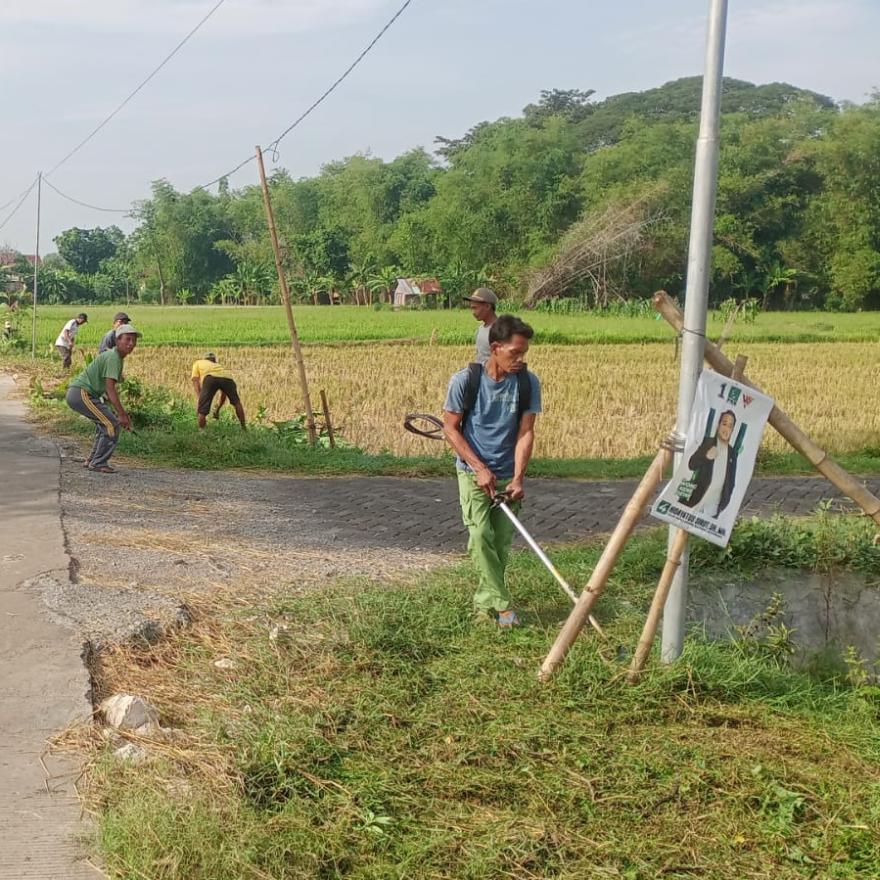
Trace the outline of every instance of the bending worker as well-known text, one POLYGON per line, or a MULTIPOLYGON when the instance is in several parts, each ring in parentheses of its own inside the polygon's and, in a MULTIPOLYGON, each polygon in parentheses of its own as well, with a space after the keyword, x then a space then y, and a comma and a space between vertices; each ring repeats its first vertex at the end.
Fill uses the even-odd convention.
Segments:
POLYGON ((96 426, 95 441, 84 465, 88 470, 108 474, 116 473, 108 462, 119 440, 119 428, 131 431, 131 420, 119 398, 117 386, 122 380, 124 359, 135 349, 140 333, 131 324, 118 326, 115 347, 96 356, 77 377, 70 382, 65 400, 70 408, 94 422, 96 426), (108 407, 102 399, 105 394, 113 408, 108 407))
POLYGON ((513 315, 501 315, 492 324, 489 335, 490 355, 485 365, 475 364, 453 375, 449 383, 444 409, 444 434, 457 454, 456 465, 463 522, 469 531, 468 549, 478 573, 479 586, 473 600, 476 615, 481 619, 497 617, 498 627, 507 628, 519 625, 520 620, 511 606, 511 597, 505 581, 505 571, 513 536, 513 525, 500 509, 493 506, 495 494, 504 490, 513 510, 517 511, 524 496, 523 480, 532 454, 536 416, 541 410, 541 390, 538 378, 526 369, 525 359, 533 333, 531 327, 513 315))
POLYGON ((62 364, 65 369, 71 368, 73 351, 77 334, 80 327, 88 321, 88 317, 86 313, 80 313, 75 317, 66 322, 55 342, 55 347, 62 359, 62 364))
POLYGON ((204 430, 213 399, 219 390, 220 398, 214 411, 214 418, 219 418, 219 412, 227 398, 234 409, 241 425, 242 430, 246 430, 245 413, 238 392, 236 383, 229 372, 217 363, 216 355, 210 351, 193 363, 191 377, 197 400, 198 426, 204 430))

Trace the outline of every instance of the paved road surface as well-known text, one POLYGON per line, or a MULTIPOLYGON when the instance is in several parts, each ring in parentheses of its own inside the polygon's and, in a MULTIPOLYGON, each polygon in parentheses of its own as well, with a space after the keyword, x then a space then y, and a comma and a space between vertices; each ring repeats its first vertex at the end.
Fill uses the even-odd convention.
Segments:
MULTIPOLYGON (((337 478, 324 480, 259 477, 260 494, 269 512, 317 531, 326 539, 350 546, 461 550, 465 543, 457 501, 457 485, 454 480, 414 480, 399 478, 337 478)), ((588 482, 534 479, 526 481, 527 501, 520 519, 540 542, 561 542, 577 540, 612 530, 636 486, 636 481, 604 481, 588 482)), ((822 477, 754 479, 744 506, 745 515, 778 511, 794 514, 809 514, 822 500, 837 499, 843 509, 853 505, 842 502, 835 488, 822 477)), ((865 482, 876 493, 880 492, 880 478, 870 478, 865 482)), ((226 483, 223 489, 234 491, 233 485, 226 483)))
POLYGON ((47 610, 31 580, 46 573, 66 582, 68 567, 59 514, 59 455, 55 443, 35 436, 21 419, 22 405, 8 398, 13 386, 11 380, 0 375, 0 467, 2 471, 2 502, 0 506, 0 622, 3 632, 0 648, 0 879, 9 880, 83 880, 100 876, 83 863, 76 835, 81 833, 80 810, 73 786, 79 767, 58 757, 45 755, 46 739, 77 717, 89 717, 88 676, 81 660, 82 643, 75 632, 47 610))

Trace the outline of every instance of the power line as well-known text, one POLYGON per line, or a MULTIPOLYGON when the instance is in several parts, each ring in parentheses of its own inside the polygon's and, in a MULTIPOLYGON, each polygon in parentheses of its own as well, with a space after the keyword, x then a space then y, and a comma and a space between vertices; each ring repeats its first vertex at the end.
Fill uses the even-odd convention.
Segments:
POLYGON ((28 193, 32 187, 31 187, 20 194, 15 196, 7 202, 0 206, 0 212, 1 212, 11 205, 24 195, 28 193))
POLYGON ((15 207, 0 224, 0 229, 1 231, 17 212, 28 196, 37 184, 39 176, 34 179, 34 180, 30 186, 21 196, 15 207))
POLYGON ((342 83, 402 14, 413 0, 406 0, 403 4, 361 53, 325 92, 273 141, 268 145, 267 149, 271 150, 275 149, 283 138, 295 128, 309 115, 342 83))
POLYGON ((132 209, 117 209, 97 206, 77 199, 66 194, 48 180, 46 180, 44 174, 44 183, 53 190, 61 197, 75 204, 98 211, 110 213, 129 214, 132 209))
POLYGON ((219 0, 204 17, 197 24, 174 48, 146 78, 87 136, 68 153, 45 174, 44 178, 52 174, 65 163, 84 146, 126 106, 159 72, 213 15, 227 0, 219 0))
MULTIPOLYGON (((412 2, 412 0, 406 0, 359 55, 320 97, 316 100, 290 125, 274 140, 266 147, 266 151, 275 151, 282 140, 332 94, 360 63, 402 14, 412 2)), ((217 183, 224 178, 228 177, 253 160, 255 156, 251 156, 243 160, 230 171, 224 174, 207 184, 197 187, 197 189, 205 189, 217 183)))

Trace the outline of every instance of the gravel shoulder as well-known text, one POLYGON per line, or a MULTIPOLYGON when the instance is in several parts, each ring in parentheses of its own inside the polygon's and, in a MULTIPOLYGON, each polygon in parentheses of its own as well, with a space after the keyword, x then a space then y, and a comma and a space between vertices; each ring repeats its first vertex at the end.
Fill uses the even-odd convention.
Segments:
POLYGON ((82 467, 84 450, 68 443, 63 447, 61 498, 63 527, 71 560, 71 583, 62 592, 46 584, 44 599, 51 608, 71 620, 93 645, 121 639, 185 619, 187 603, 203 601, 243 605, 323 587, 335 579, 354 577, 386 582, 452 562, 461 557, 444 549, 388 545, 370 534, 377 525, 381 534, 380 511, 373 520, 339 530, 346 510, 337 509, 335 521, 310 501, 323 496, 321 485, 329 481, 275 478, 247 474, 174 470, 119 463, 116 475, 93 474, 82 467), (310 494, 303 498, 302 484, 308 484, 310 494))

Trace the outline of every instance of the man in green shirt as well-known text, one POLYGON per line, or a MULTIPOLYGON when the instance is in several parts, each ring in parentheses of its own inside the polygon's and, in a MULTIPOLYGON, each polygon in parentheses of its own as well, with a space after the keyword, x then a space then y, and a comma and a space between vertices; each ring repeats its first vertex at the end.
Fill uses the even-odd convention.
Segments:
POLYGON ((109 466, 108 462, 118 442, 120 427, 131 431, 131 419, 119 399, 117 385, 122 381, 123 361, 135 348, 140 334, 131 324, 125 324, 116 329, 116 346, 100 354, 69 384, 66 400, 71 409, 85 416, 96 424, 96 434, 94 444, 84 466, 91 471, 110 474, 115 473, 115 469, 109 466), (106 395, 113 409, 109 408, 102 398, 106 395))

